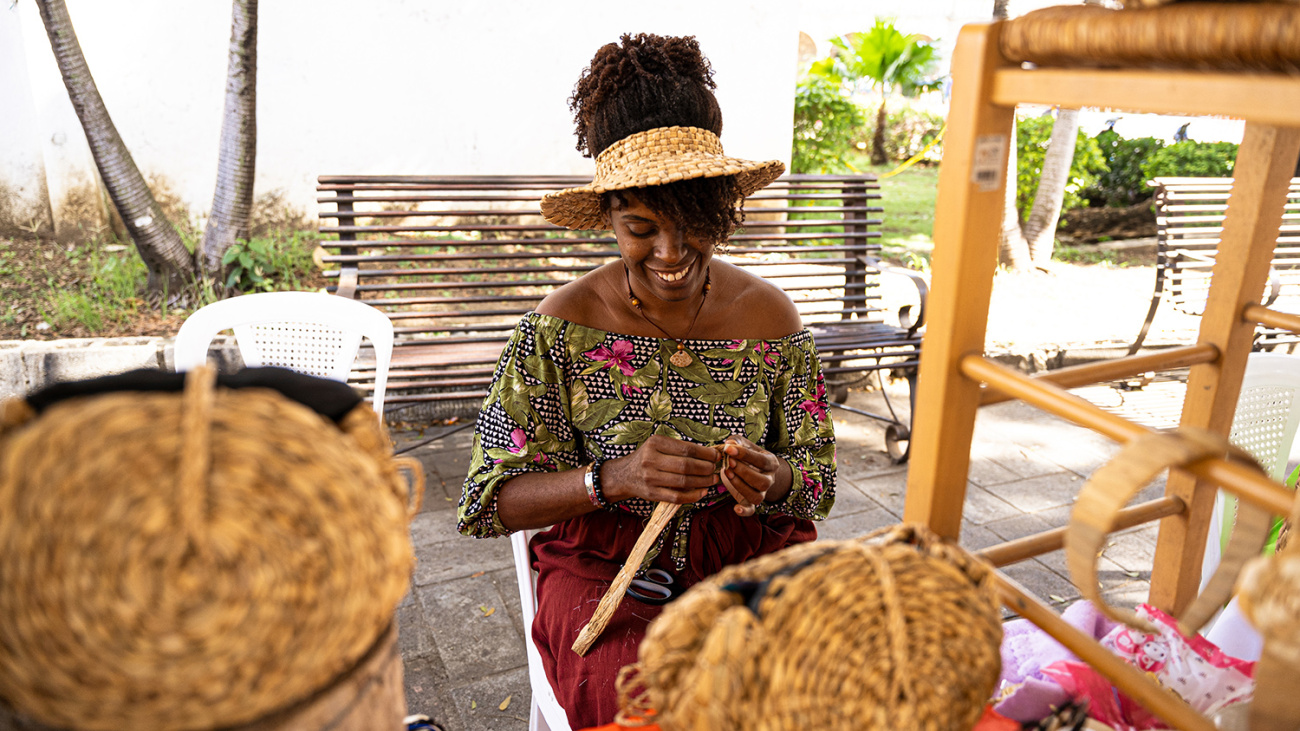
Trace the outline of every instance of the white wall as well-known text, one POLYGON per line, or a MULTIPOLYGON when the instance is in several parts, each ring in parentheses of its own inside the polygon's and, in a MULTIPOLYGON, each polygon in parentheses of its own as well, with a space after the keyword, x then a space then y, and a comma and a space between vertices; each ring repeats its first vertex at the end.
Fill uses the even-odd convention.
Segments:
POLYGON ((0 222, 0 229, 16 225, 50 228, 49 209, 46 199, 45 168, 39 141, 42 131, 37 122, 34 103, 28 78, 23 38, 16 23, 0 23, 0 197, 0 216, 9 220, 0 222))
MULTIPOLYGON (((662 0, 654 5, 556 0, 283 0, 259 5, 257 193, 283 189, 291 203, 312 215, 316 211, 314 181, 319 174, 591 173, 593 164, 576 153, 567 99, 576 80, 596 49, 625 32, 695 35, 714 66, 725 122, 722 140, 729 154, 789 161, 798 36, 796 3, 774 0, 662 0)), ((230 27, 230 3, 223 0, 137 0, 129 5, 91 0, 66 0, 74 26, 105 103, 134 158, 146 175, 161 175, 196 214, 211 206, 230 27)), ((0 5, 0 117, 29 120, 0 127, 0 181, 23 178, 13 160, 43 160, 50 197, 57 205, 64 192, 95 171, 82 132, 61 81, 33 1, 0 5)))

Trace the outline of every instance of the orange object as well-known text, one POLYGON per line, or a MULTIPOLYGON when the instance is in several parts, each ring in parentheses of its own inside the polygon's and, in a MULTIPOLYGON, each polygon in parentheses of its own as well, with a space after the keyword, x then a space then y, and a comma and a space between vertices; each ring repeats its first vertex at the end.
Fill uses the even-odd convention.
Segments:
POLYGON ((1020 731, 1021 724, 996 712, 991 704, 985 706, 983 713, 981 717, 972 730, 973 731, 1020 731))

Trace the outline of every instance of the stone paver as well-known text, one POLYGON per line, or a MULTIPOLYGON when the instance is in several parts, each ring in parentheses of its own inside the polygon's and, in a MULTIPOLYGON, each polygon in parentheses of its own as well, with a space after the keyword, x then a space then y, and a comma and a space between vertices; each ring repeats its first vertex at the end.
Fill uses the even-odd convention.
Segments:
MULTIPOLYGON (((418 560, 412 591, 398 611, 409 711, 430 714, 449 731, 526 730, 531 699, 524 647, 524 634, 509 542, 504 539, 473 540, 456 534, 455 502, 468 465, 470 433, 464 432, 410 451, 426 468, 425 504, 411 527, 418 560)), ((961 533, 962 544, 973 550, 1067 524, 1072 501, 1089 474, 1118 449, 1104 438, 1020 403, 1005 403, 983 408, 977 421, 961 533)), ((892 465, 885 454, 882 428, 867 418, 833 410, 838 440, 839 482, 837 503, 829 519, 818 526, 821 540, 851 539, 901 520, 908 469, 892 465)), ((1105 598, 1118 605, 1131 607, 1145 600, 1154 550, 1154 524, 1111 537, 1098 560, 1098 576, 1105 598)), ((1055 552, 1005 568, 1006 574, 1060 610, 1080 596, 1070 581, 1063 553, 1055 552)), ((882 409, 878 395, 854 391, 850 403, 870 412, 882 409)), ((1146 488, 1137 500, 1154 498, 1164 488, 1162 480, 1146 488)), ((907 404, 903 386, 891 386, 895 404, 907 404)), ((417 441, 418 435, 398 435, 398 444, 417 441)))

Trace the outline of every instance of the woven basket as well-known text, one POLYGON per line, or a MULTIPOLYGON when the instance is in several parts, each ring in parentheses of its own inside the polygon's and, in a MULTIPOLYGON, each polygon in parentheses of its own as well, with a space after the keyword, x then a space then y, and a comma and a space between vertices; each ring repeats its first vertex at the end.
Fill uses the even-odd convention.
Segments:
MULTIPOLYGON (((112 393, 58 402, 35 417, 22 401, 6 403, 0 423, 0 695, 21 713, 55 727, 175 731, 240 725, 305 698, 356 664, 390 623, 413 567, 407 491, 384 431, 367 405, 361 403, 337 424, 269 389, 215 389, 208 368, 192 371, 184 393, 112 393)), ((414 470, 416 493, 422 486, 422 474, 414 470)))
POLYGON ((1000 51, 1009 61, 1034 63, 1042 66, 1141 67, 1210 70, 1300 71, 1300 3, 1193 2, 1119 11, 1093 6, 1058 6, 1039 9, 1005 23, 1000 38, 1000 51))
POLYGON ((961 730, 975 725, 1000 673, 1001 622, 989 566, 958 547, 943 543, 922 527, 902 525, 853 541, 827 541, 801 545, 729 568, 693 587, 649 626, 636 663, 619 675, 623 723, 648 715, 666 731, 690 729, 792 731, 796 729, 961 730))

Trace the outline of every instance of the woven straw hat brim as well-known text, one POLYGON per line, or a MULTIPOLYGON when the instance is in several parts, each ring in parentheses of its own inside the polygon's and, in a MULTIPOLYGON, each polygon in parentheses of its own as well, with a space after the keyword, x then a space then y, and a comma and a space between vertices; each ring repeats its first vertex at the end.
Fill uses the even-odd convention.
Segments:
POLYGON ((606 192, 664 185, 684 180, 735 175, 742 199, 772 183, 785 171, 785 164, 779 160, 753 161, 723 155, 717 137, 705 130, 681 127, 656 128, 632 135, 612 145, 597 158, 597 175, 591 184, 547 194, 541 201, 541 213, 549 222, 575 230, 602 230, 610 228, 600 210, 601 196, 606 192))

